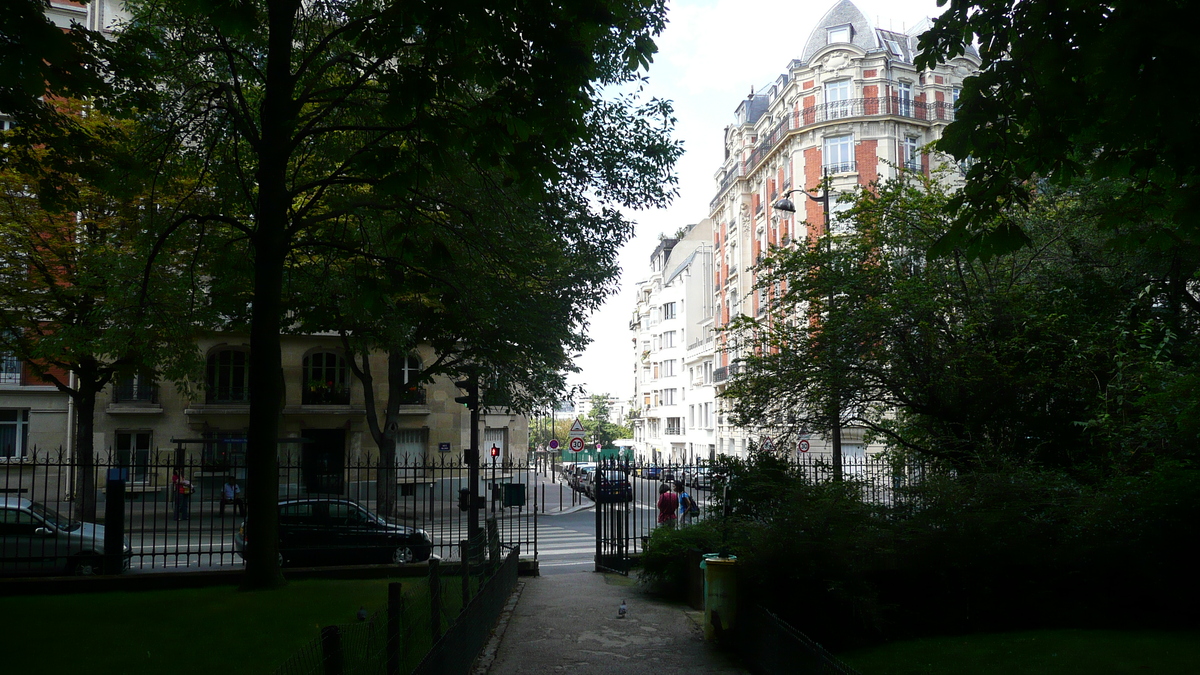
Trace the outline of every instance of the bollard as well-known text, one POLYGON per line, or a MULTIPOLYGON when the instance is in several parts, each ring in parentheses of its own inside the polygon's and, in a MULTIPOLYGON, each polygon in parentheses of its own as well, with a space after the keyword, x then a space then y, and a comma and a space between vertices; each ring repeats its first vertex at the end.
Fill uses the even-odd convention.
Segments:
POLYGON ((489 560, 490 564, 494 566, 498 565, 500 561, 500 540, 498 530, 498 524, 495 518, 490 518, 487 522, 487 532, 489 560))

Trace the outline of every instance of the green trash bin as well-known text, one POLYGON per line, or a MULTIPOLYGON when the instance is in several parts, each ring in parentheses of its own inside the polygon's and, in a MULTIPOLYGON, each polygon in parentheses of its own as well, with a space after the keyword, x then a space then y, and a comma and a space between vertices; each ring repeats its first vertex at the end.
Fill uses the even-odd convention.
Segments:
POLYGON ((706 640, 714 640, 734 629, 737 603, 736 574, 736 556, 721 558, 719 554, 713 553, 704 555, 700 566, 704 573, 704 635, 706 640))

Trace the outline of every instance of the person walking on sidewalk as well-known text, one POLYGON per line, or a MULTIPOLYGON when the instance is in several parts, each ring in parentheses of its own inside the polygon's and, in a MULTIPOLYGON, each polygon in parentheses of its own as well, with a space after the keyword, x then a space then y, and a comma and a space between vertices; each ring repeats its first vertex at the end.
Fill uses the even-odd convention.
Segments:
POLYGON ((661 525, 667 525, 673 527, 676 523, 679 504, 678 496, 673 492, 667 483, 660 484, 658 503, 657 501, 658 515, 657 523, 661 525))
POLYGON ((691 523, 693 515, 693 507, 695 504, 692 497, 685 489, 685 484, 681 481, 675 481, 674 486, 674 490, 677 494, 678 505, 678 517, 680 526, 685 526, 691 523))
POLYGON ((171 481, 175 502, 175 510, 174 521, 190 520, 190 515, 189 511, 191 494, 193 490, 191 482, 184 478, 180 470, 174 469, 171 481))

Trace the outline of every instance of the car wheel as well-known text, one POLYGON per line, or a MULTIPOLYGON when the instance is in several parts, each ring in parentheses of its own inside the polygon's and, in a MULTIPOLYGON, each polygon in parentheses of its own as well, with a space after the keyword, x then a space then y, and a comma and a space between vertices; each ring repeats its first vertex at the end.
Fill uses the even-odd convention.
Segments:
POLYGON ((72 575, 81 576, 93 576, 101 573, 101 565, 102 561, 100 555, 90 554, 81 554, 73 558, 70 565, 69 570, 72 575))
POLYGON ((394 550, 391 560, 393 564, 402 565, 416 561, 416 556, 412 548, 408 546, 400 546, 394 550))

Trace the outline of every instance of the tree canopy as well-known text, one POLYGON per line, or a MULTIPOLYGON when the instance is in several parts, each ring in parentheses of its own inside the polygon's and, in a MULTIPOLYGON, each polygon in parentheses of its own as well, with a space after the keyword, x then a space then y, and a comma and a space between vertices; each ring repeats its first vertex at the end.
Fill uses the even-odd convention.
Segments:
POLYGON ((1110 203, 1097 227, 1114 227, 1139 214, 1148 214, 1160 227, 1142 234, 1139 244, 1163 251, 1183 240, 1195 241, 1200 231, 1200 136, 1191 119, 1200 99, 1195 89, 1182 85, 1177 64, 1185 62, 1192 50, 1194 26, 1200 18, 1200 6, 1186 0, 1021 2, 1017 0, 941 0, 948 7, 922 37, 918 68, 958 55, 974 41, 982 59, 981 72, 965 81, 954 120, 936 147, 972 164, 965 188, 951 202, 959 217, 934 252, 947 252, 960 245, 975 254, 991 254, 1030 244, 1032 239, 1007 207, 1029 204, 1039 180, 1065 186, 1078 179, 1117 181, 1123 188, 1108 195, 1110 203))
MULTIPOLYGON (((1197 334, 1200 326, 1177 292, 1197 252, 1180 250, 1168 256, 1108 246, 1096 227, 1116 186, 1042 190, 1023 209, 1002 216, 1017 221, 1032 243, 1016 252, 982 259, 957 248, 940 258, 926 256, 953 226, 944 209, 951 196, 935 181, 904 178, 859 193, 849 216, 855 226, 848 234, 827 236, 813 246, 771 254, 761 285, 787 288, 765 320, 738 319, 731 335, 745 365, 727 388, 739 424, 763 427, 783 426, 794 432, 826 432, 834 423, 863 425, 892 448, 942 460, 960 469, 1013 461, 1085 471, 1131 468, 1155 459, 1190 457, 1197 439, 1195 395, 1197 334)), ((1158 226, 1149 222, 1128 225, 1145 231, 1158 226)))

